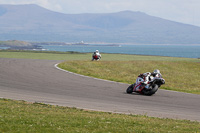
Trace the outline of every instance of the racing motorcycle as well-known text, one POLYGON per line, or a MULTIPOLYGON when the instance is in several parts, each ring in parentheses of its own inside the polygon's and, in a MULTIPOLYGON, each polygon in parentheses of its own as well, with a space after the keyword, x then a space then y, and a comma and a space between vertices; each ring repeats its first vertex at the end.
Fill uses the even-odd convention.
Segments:
POLYGON ((95 54, 93 54, 92 58, 92 62, 93 60, 97 60, 97 61, 101 59, 101 56, 99 56, 95 54))
MULTIPOLYGON (((160 87, 161 85, 165 84, 165 80, 162 78, 161 78, 150 76, 150 82, 148 82, 148 84, 144 87, 143 88, 140 92, 134 91, 132 90, 135 90, 136 84, 137 83, 132 84, 127 88, 126 92, 130 94, 133 92, 139 93, 145 95, 151 96, 151 95, 155 94, 160 87)), ((140 85, 141 89, 142 87, 142 85, 140 85)))

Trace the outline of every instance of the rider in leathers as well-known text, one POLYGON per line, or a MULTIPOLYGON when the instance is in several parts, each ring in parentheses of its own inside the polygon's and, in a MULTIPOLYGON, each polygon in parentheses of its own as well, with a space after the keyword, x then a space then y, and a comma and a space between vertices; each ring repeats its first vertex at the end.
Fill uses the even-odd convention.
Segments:
POLYGON ((92 62, 94 59, 95 54, 98 58, 97 60, 100 60, 101 56, 101 55, 98 50, 96 50, 93 55, 92 58, 92 62))
POLYGON ((144 89, 144 87, 148 88, 148 83, 151 82, 152 79, 150 79, 150 76, 161 78, 162 78, 162 76, 159 70, 157 69, 152 72, 153 73, 148 72, 141 74, 140 74, 136 80, 136 83, 134 88, 133 91, 140 92, 144 89))

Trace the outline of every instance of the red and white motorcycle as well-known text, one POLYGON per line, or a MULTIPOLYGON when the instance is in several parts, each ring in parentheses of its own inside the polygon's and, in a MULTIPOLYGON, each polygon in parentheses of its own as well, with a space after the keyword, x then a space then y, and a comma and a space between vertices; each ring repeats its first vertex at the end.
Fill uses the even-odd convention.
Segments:
POLYGON ((101 59, 101 55, 99 54, 95 54, 95 52, 92 56, 92 61, 96 60, 97 61, 101 59))
POLYGON ((142 81, 136 84, 138 85, 135 84, 137 83, 132 84, 127 88, 126 92, 130 94, 133 92, 139 93, 145 95, 151 96, 151 95, 155 94, 160 87, 161 85, 165 84, 165 80, 164 79, 160 77, 155 77, 151 76, 148 78, 150 78, 149 82, 145 85, 144 86, 143 81, 141 79, 141 77, 138 77, 137 80, 140 80, 141 80, 142 81), (139 91, 135 91, 137 87, 138 89, 139 87, 139 91))

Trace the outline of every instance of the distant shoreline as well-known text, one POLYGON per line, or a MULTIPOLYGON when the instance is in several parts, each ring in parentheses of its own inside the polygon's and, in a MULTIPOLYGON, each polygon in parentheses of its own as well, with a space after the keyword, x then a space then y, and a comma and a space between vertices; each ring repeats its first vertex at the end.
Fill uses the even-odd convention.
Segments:
POLYGON ((65 42, 30 42, 31 44, 42 45, 71 45, 76 46, 74 45, 85 46, 89 45, 98 46, 103 46, 101 45, 106 46, 113 46, 128 45, 161 45, 165 46, 167 45, 171 46, 174 45, 178 46, 176 45, 192 46, 200 46, 200 44, 147 44, 131 43, 115 43, 99 42, 91 42, 81 43, 65 42))
POLYGON ((176 45, 177 46, 178 45, 191 46, 191 45, 196 46, 200 46, 200 44, 140 44, 136 43, 138 44, 134 43, 86 43, 91 45, 95 44, 100 45, 176 45))

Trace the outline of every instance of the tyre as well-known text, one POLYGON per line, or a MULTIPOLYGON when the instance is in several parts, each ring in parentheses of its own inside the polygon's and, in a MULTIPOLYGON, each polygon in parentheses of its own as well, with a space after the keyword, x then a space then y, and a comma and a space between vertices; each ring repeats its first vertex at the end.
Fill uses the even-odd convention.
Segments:
POLYGON ((155 85, 151 87, 153 88, 151 90, 147 90, 145 89, 141 92, 145 95, 150 96, 154 94, 155 94, 159 87, 157 86, 159 85, 155 85))
POLYGON ((134 89, 135 84, 130 85, 127 89, 126 92, 126 93, 131 94, 133 91, 133 87, 134 89))

